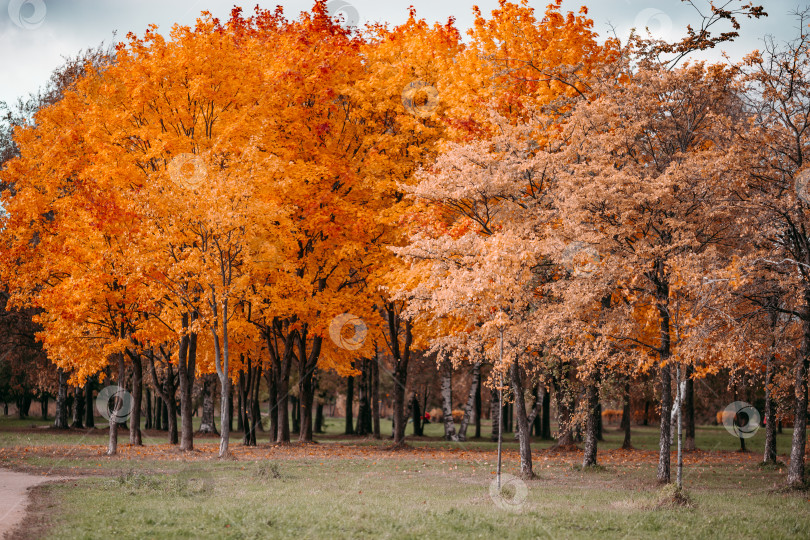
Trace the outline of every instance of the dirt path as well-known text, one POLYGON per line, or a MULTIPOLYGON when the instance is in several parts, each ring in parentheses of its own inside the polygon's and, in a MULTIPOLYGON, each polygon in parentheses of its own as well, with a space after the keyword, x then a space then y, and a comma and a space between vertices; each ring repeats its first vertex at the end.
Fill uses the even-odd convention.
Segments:
POLYGON ((69 478, 58 476, 36 475, 16 472, 5 469, 0 469, 0 538, 6 538, 23 520, 28 500, 28 488, 47 482, 65 480, 69 478))

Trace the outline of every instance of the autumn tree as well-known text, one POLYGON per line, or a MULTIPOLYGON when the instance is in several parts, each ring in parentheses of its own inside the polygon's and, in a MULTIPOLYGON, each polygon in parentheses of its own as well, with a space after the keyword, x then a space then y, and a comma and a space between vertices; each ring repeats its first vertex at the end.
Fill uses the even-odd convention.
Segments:
POLYGON ((605 297, 613 297, 618 308, 609 310, 594 332, 652 355, 659 374, 661 403, 660 453, 657 477, 660 482, 670 482, 670 428, 672 363, 687 360, 680 352, 687 335, 691 303, 706 274, 730 264, 730 253, 721 248, 728 238, 738 235, 727 189, 730 166, 722 149, 728 148, 733 128, 730 118, 738 103, 734 96, 734 72, 720 66, 697 64, 669 71, 651 64, 626 75, 627 83, 611 85, 588 103, 580 105, 571 117, 564 161, 559 166, 559 207, 564 219, 563 233, 570 235, 569 241, 583 242, 598 253, 601 268, 576 288, 564 292, 570 307, 578 311, 597 308, 605 297))
MULTIPOLYGON (((771 284, 771 294, 757 302, 778 321, 781 317, 798 324, 796 351, 790 354, 793 358, 793 389, 794 425, 787 482, 791 486, 802 486, 805 480, 804 470, 806 437, 808 360, 810 353, 810 253, 808 247, 807 222, 810 205, 807 165, 810 148, 810 41, 807 30, 808 12, 804 11, 797 15, 799 35, 791 41, 781 44, 771 40, 766 42, 765 50, 748 56, 742 66, 747 82, 746 92, 740 96, 747 99, 753 118, 752 132, 741 134, 739 152, 743 171, 749 175, 744 208, 751 220, 750 231, 756 231, 755 242, 743 268, 757 278, 771 284)), ((748 293, 751 299, 764 288, 759 287, 748 293)), ((777 328, 782 324, 773 324, 773 338, 778 338, 777 328)), ((768 390, 773 391, 773 381, 768 381, 768 390)))

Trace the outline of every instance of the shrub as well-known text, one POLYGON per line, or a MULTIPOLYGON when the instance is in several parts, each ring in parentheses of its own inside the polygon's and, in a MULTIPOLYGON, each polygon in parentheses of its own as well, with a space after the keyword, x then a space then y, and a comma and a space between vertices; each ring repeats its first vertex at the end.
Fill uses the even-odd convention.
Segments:
POLYGON ((675 484, 670 483, 664 486, 658 493, 657 504, 655 505, 659 508, 681 507, 694 508, 694 503, 685 491, 681 489, 675 484))
POLYGON ((257 476, 261 478, 269 478, 278 479, 282 477, 282 475, 278 466, 276 463, 268 463, 259 465, 257 472, 257 476))

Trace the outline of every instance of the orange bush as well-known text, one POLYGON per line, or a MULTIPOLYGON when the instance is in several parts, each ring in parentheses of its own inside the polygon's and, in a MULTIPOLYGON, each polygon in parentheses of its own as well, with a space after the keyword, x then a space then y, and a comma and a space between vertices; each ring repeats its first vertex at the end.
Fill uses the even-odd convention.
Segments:
POLYGON ((621 410, 611 409, 606 409, 602 411, 602 419, 603 423, 620 423, 623 414, 621 410))
MULTIPOLYGON (((634 408, 632 412, 632 416, 634 424, 642 425, 645 419, 644 409, 639 407, 640 408, 634 408)), ((660 418, 656 407, 650 407, 648 414, 646 419, 648 424, 651 423, 657 423, 660 418)))

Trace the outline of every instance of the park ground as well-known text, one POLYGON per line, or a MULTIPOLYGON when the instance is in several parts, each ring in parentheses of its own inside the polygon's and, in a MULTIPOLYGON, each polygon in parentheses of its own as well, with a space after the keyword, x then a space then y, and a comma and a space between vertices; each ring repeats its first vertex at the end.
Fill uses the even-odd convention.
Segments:
MULTIPOLYGON (((810 538, 810 493, 783 490, 785 468, 760 466, 764 429, 747 441, 748 453, 738 453, 739 441, 717 426, 700 426, 697 431, 698 451, 685 454, 684 486, 691 502, 686 507, 669 504, 671 497, 655 482, 657 427, 633 426, 634 451, 620 450, 622 435, 615 426, 607 426, 599 454, 599 468, 581 471, 582 451, 558 452, 549 449, 551 442, 537 441, 532 445, 536 480, 507 482, 502 495, 490 494, 497 463, 495 445, 487 439, 453 443, 441 440, 442 425, 429 424, 424 438, 409 439, 406 450, 389 450, 390 441, 344 436, 340 419, 330 419, 319 444, 271 446, 267 434, 260 434, 258 447, 242 447, 240 433, 232 434, 233 460, 217 460, 218 438, 195 438, 195 451, 183 454, 166 442, 165 432, 146 431, 143 448, 127 446, 128 434, 120 432, 119 456, 105 457, 106 429, 54 431, 44 421, 0 418, 0 467, 45 477, 70 476, 71 480, 42 484, 31 489, 26 516, 12 538, 508 538, 810 538)), ((504 473, 516 475, 520 466, 513 436, 506 434, 504 473)), ((786 462, 791 432, 788 428, 778 438, 779 459, 786 462)), ((383 433, 390 433, 390 424, 383 424, 383 433)))

